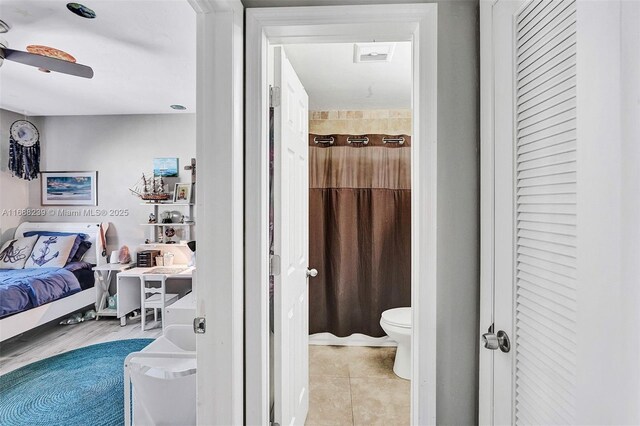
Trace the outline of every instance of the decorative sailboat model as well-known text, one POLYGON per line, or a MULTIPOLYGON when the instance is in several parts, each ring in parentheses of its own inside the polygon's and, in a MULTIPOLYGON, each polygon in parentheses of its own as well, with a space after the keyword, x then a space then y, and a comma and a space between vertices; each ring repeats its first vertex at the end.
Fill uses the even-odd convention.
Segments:
POLYGON ((165 184, 162 176, 156 176, 148 177, 143 173, 141 178, 133 188, 129 188, 132 193, 145 201, 168 201, 172 195, 164 191, 165 184))

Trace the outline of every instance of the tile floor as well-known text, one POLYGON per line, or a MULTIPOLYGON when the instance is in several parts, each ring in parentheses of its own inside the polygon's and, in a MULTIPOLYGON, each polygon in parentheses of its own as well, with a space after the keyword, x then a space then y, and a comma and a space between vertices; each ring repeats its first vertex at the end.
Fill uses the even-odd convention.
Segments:
POLYGON ((310 402, 306 425, 408 425, 410 421, 410 381, 398 378, 392 371, 396 347, 368 347, 322 346, 310 345, 309 350, 310 402))

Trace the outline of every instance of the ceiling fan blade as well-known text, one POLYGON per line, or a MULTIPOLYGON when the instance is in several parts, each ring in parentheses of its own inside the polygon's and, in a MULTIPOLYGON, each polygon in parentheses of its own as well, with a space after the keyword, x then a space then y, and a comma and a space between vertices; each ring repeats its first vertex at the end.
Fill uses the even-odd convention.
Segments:
POLYGON ((92 68, 87 66, 50 57, 6 48, 1 48, 4 52, 4 59, 13 61, 32 66, 48 70, 90 79, 94 74, 92 68))

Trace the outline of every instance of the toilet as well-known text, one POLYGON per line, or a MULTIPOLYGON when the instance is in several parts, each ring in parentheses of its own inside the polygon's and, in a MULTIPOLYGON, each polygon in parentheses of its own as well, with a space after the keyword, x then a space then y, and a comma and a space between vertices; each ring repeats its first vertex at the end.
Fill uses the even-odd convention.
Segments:
POLYGON ((393 370, 396 375, 404 379, 410 380, 411 376, 411 336, 412 332, 411 321, 411 307, 402 307, 387 310, 382 313, 380 323, 382 328, 392 340, 397 341, 397 350, 393 370))

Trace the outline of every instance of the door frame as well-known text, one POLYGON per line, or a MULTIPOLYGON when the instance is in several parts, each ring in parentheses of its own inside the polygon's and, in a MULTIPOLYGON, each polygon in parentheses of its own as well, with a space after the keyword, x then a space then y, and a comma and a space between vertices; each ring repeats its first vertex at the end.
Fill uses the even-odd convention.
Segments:
MULTIPOLYGON (((488 327, 494 322, 494 257, 495 208, 494 188, 495 180, 494 149, 494 90, 493 67, 493 7, 500 0, 480 0, 479 8, 480 24, 480 193, 480 297, 479 336, 487 332, 488 327)), ((480 425, 488 425, 493 424, 493 368, 495 351, 485 350, 479 343, 479 389, 478 420, 480 425)))
POLYGON ((268 293, 269 260, 268 169, 268 106, 267 53, 269 44, 376 41, 413 41, 413 124, 412 179, 412 294, 413 318, 411 405, 412 424, 436 424, 436 371, 437 319, 437 12, 437 4, 423 4, 351 6, 331 6, 256 8, 246 9, 245 82, 246 97, 245 112, 245 323, 245 377, 251 377, 245 383, 245 424, 269 424, 269 316, 268 293))
POLYGON ((196 210, 199 240, 197 255, 197 270, 194 276, 194 291, 197 297, 196 316, 206 318, 208 325, 207 333, 197 335, 197 424, 242 424, 244 408, 243 341, 243 239, 243 32, 244 8, 240 0, 187 0, 196 13, 196 92, 196 156, 198 163, 196 193, 196 210))

